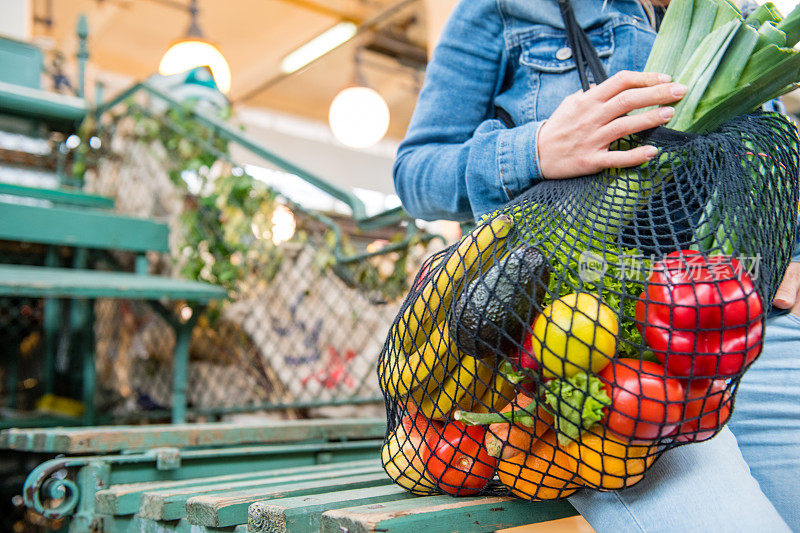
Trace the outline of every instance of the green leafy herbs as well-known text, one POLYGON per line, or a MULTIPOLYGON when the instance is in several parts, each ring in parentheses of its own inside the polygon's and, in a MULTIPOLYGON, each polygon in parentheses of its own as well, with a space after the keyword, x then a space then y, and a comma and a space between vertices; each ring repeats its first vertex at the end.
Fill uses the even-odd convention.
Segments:
POLYGON ((582 371, 568 378, 555 379, 547 383, 544 393, 545 399, 554 416, 554 422, 560 444, 565 445, 580 438, 581 432, 602 420, 604 416, 604 409, 612 403, 599 377, 591 376, 582 371))

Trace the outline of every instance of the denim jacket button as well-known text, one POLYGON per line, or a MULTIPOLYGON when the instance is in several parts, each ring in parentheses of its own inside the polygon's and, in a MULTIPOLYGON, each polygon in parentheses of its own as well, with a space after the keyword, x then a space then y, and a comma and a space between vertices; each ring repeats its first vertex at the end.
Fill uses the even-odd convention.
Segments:
POLYGON ((573 56, 572 51, 570 47, 564 47, 559 49, 556 53, 556 57, 557 59, 562 61, 570 59, 573 56))

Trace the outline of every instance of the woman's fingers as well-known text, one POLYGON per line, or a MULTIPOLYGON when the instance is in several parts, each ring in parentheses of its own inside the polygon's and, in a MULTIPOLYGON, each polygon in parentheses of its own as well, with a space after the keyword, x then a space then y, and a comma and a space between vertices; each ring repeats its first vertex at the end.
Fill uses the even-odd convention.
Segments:
POLYGON ((669 83, 651 87, 626 90, 616 95, 600 107, 600 114, 599 118, 602 123, 606 123, 616 118, 627 114, 635 110, 651 106, 669 104, 681 99, 686 94, 687 86, 676 83, 669 83))
POLYGON ((671 81, 671 77, 665 74, 650 72, 620 71, 612 76, 602 83, 590 89, 586 94, 593 98, 602 102, 607 101, 624 91, 636 88, 651 87, 671 81))
POLYGON ((641 114, 620 117, 603 126, 598 132, 599 137, 602 144, 607 146, 617 140, 639 132, 666 124, 674 115, 674 108, 670 107, 661 107, 641 114))
POLYGON ((777 291, 773 304, 777 307, 784 309, 793 309, 799 302, 798 293, 800 293, 800 263, 792 262, 787 269, 784 278, 777 291))
POLYGON ((597 165, 598 169, 613 168, 625 168, 637 166, 647 162, 657 155, 658 151, 656 147, 647 145, 624 151, 609 151, 601 152, 597 157, 597 165))

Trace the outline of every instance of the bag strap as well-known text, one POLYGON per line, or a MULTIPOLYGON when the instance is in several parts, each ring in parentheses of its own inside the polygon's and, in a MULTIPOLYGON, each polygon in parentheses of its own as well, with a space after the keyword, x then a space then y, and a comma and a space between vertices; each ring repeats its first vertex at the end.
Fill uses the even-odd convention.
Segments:
POLYGON ((583 29, 578 23, 570 0, 558 0, 567 35, 568 41, 573 53, 583 90, 587 91, 590 87, 587 72, 591 71, 595 83, 600 84, 608 78, 607 74, 596 50, 583 29))

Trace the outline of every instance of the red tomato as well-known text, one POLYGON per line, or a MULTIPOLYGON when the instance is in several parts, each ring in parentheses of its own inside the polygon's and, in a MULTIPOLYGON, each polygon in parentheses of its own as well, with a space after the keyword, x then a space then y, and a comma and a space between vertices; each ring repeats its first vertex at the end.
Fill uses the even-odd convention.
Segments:
POLYGON ((729 419, 731 412, 731 395, 726 389, 725 380, 717 380, 710 383, 706 380, 691 383, 686 393, 686 399, 685 410, 682 418, 687 421, 681 424, 676 437, 677 441, 685 442, 702 441, 707 440, 714 436, 717 432, 729 419))
POLYGON ((401 422, 407 434, 414 434, 418 435, 422 438, 430 433, 434 433, 431 438, 435 439, 439 433, 441 433, 443 425, 439 422, 427 419, 421 412, 415 411, 413 414, 409 412, 402 418, 401 422))
POLYGON ((678 379, 666 375, 666 371, 662 365, 653 362, 630 359, 615 359, 598 374, 601 379, 612 402, 603 424, 615 433, 633 440, 654 440, 668 435, 673 432, 682 420, 684 394, 682 385, 678 379))
POLYGON ((437 483, 438 488, 445 492, 457 496, 475 495, 485 488, 494 475, 498 460, 488 454, 483 444, 486 430, 483 426, 466 426, 460 422, 450 422, 440 431, 431 431, 426 434, 426 446, 422 458, 430 475, 437 483))

